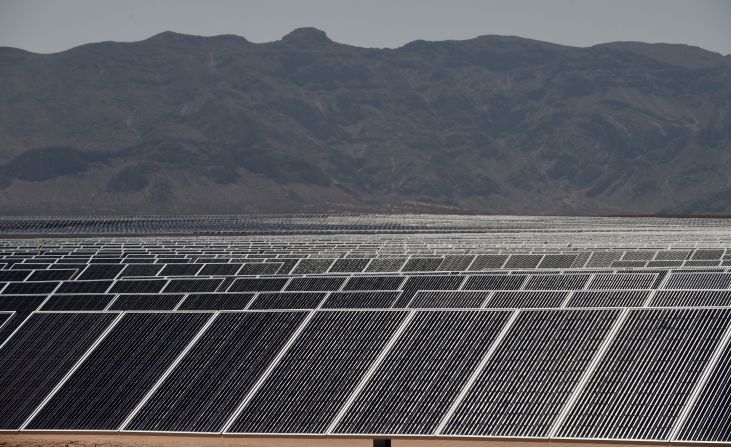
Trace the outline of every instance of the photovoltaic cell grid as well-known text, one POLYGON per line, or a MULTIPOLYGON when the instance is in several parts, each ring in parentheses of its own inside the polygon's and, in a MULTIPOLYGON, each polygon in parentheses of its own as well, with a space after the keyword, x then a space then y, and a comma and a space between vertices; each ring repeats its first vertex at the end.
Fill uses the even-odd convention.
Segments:
POLYGON ((347 312, 329 311, 316 314, 310 323, 277 365, 241 412, 228 431, 232 433, 323 433, 339 409, 405 317, 405 311, 353 311, 347 312))
MULTIPOLYGON (((54 339, 48 331, 79 315, 104 315, 107 324, 85 324, 97 330, 62 362, 51 346, 22 345, 59 363, 57 370, 32 355, 16 361, 49 373, 50 378, 13 417, 4 403, 9 426, 22 424, 34 413, 26 428, 130 430, 219 433, 245 429, 257 433, 355 433, 369 435, 433 434, 441 426, 441 435, 646 439, 729 440, 727 401, 729 377, 727 311, 731 303, 731 254, 725 248, 731 240, 726 221, 710 219, 524 218, 278 216, 247 219, 223 218, 149 221, 180 236, 0 240, 0 312, 16 312, 0 333, 0 358, 31 328, 62 347, 84 337, 64 328, 54 339), (150 322, 120 334, 136 314, 150 319, 180 317, 169 334, 150 322), (324 314, 342 316, 330 340, 320 334, 324 314), (634 329, 643 311, 655 335, 634 329), (627 363, 625 356, 636 351, 652 364, 627 363), (512 325, 481 320, 497 314, 512 317, 512 325), (43 315, 59 319, 45 329, 32 322, 43 315), (704 321, 691 329, 674 320, 697 319, 704 321), (605 390, 597 385, 600 380, 625 382, 605 390), (158 335, 158 342, 145 340, 145 331, 158 335), (668 312, 686 312, 682 318, 668 317, 668 312), (154 358, 145 357, 142 348, 156 352, 154 358), (196 237, 207 232, 229 236, 196 237), (353 315, 370 314, 365 323, 353 315), (244 231, 231 231, 245 220, 244 231), (110 323, 127 311, 110 331, 110 323), (97 396, 110 394, 108 404, 97 396), (351 347, 365 342, 362 352, 351 347), (606 413, 611 420, 591 415, 606 413), (723 318, 707 317, 721 311, 723 318)), ((14 220, 29 232, 82 234, 94 219, 44 222, 14 220)), ((146 220, 112 220, 109 227, 128 228, 146 220)))
POLYGON ((464 385, 469 374, 476 366, 508 318, 509 312, 471 311, 418 311, 406 328, 335 429, 338 433, 380 434, 430 434, 435 431, 446 410, 464 385))
POLYGON ((144 395, 211 315, 203 313, 192 314, 184 313, 133 313, 124 315, 122 319, 33 419, 28 428, 50 430, 116 430, 144 395))
POLYGON ((125 429, 137 431, 221 432, 228 418, 306 316, 303 312, 252 312, 248 313, 221 313, 191 351, 185 357, 174 371, 162 384, 136 415, 125 429))
POLYGON ((443 433, 458 435, 474 435, 508 437, 545 437, 579 379, 606 336, 619 311, 609 310, 578 311, 573 310, 552 311, 522 311, 511 329, 496 351, 489 359, 450 420, 443 433))
POLYGON ((18 332, 0 351, 0 429, 18 430, 33 411, 117 316, 113 313, 83 313, 71 314, 39 313, 30 317, 18 332))
POLYGON ((666 440, 688 396, 729 324, 731 309, 648 309, 631 311, 626 322, 560 430, 560 435, 565 437, 599 439, 633 439, 666 440))
POLYGON ((709 379, 702 390, 699 398, 692 408, 688 418, 677 439, 683 440, 727 442, 731 441, 731 397, 731 353, 731 344, 727 344, 709 379))

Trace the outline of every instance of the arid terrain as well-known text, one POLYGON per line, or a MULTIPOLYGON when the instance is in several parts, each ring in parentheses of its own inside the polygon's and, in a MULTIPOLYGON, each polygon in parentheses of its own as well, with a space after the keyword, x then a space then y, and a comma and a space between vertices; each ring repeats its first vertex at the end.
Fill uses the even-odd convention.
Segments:
MULTIPOLYGON (((142 435, 73 435, 2 434, 0 438, 0 446, 5 447, 219 447, 235 446, 246 447, 308 447, 312 446, 335 447, 339 446, 358 447, 370 447, 374 442, 368 438, 253 438, 219 437, 154 436, 142 435)), ((596 443, 577 442, 500 440, 488 441, 484 440, 446 439, 397 439, 392 440, 392 447, 596 447, 596 443)), ((623 447, 638 444, 628 443, 608 443, 602 443, 614 447, 623 447)))
POLYGON ((731 139, 731 58, 687 45, 618 42, 578 48, 516 37, 483 36, 461 41, 414 41, 395 49, 360 48, 332 41, 323 31, 303 27, 274 42, 256 44, 238 36, 200 37, 167 32, 133 43, 100 42, 53 54, 36 54, 4 46, 0 52, 0 214, 78 214, 312 212, 412 212, 522 214, 592 214, 729 213, 731 185, 728 174, 731 139))

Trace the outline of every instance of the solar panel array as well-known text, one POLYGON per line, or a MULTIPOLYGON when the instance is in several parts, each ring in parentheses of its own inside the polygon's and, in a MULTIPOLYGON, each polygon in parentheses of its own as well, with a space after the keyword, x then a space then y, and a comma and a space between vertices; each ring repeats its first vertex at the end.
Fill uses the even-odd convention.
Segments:
POLYGON ((227 216, 214 218, 0 219, 0 263, 0 430, 195 433, 234 435, 421 436, 731 442, 731 227, 722 219, 512 218, 445 216, 227 216), (47 234, 55 237, 21 238, 22 234, 47 234), (121 234, 104 238, 90 234, 121 234))

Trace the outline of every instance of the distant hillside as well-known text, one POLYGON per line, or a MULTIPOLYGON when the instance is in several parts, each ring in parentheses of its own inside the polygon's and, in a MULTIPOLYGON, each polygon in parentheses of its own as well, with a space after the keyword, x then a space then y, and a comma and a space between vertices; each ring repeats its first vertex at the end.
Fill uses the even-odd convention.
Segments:
POLYGON ((44 56, 10 48, 0 49, 0 214, 74 214, 404 211, 541 214, 728 213, 731 203, 731 58, 690 46, 623 42, 576 48, 515 37, 485 36, 463 41, 415 41, 396 49, 360 48, 333 42, 321 30, 299 28, 275 43, 254 44, 238 36, 197 37, 166 32, 140 42, 91 44, 44 56))

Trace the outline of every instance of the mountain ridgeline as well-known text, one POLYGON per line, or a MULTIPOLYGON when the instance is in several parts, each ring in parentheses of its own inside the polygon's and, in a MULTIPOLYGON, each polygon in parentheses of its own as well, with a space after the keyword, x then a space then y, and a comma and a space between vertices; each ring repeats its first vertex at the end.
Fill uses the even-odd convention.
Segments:
POLYGON ((623 42, 578 48, 514 37, 484 36, 462 41, 415 41, 395 49, 361 48, 334 42, 320 29, 298 29, 276 42, 256 44, 237 36, 199 37, 166 32, 138 43, 93 43, 46 56, 12 48, 0 48, 0 204, 1 214, 139 214, 322 212, 419 212, 535 214, 731 213, 731 58, 690 46, 623 42))

